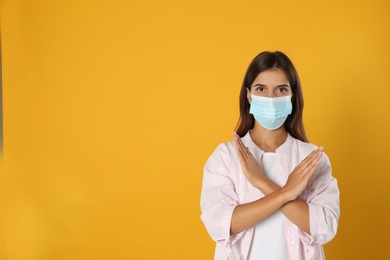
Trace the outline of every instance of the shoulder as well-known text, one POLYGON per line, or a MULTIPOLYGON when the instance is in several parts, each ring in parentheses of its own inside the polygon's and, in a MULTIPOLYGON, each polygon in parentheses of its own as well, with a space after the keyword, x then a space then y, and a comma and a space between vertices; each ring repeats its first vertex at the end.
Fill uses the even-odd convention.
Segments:
MULTIPOLYGON (((292 153, 298 155, 300 161, 307 157, 310 153, 318 148, 318 146, 314 144, 306 142, 293 138, 292 147, 292 153)), ((331 164, 328 156, 324 151, 319 162, 319 166, 318 169, 323 170, 327 169, 331 169, 331 164)))
POLYGON ((215 157, 223 159, 228 159, 235 155, 235 147, 233 142, 232 141, 230 142, 224 142, 219 144, 215 149, 211 155, 210 158, 214 158, 215 157))
POLYGON ((210 156, 206 162, 204 166, 204 171, 208 173, 216 173, 224 175, 228 174, 234 167, 235 164, 238 159, 235 150, 234 143, 232 142, 226 142, 218 145, 210 156))
POLYGON ((293 137, 292 138, 297 146, 298 146, 304 149, 308 149, 310 150, 318 148, 315 144, 307 142, 302 141, 293 137))
MULTIPOLYGON (((317 145, 311 143, 305 142, 302 141, 294 138, 295 142, 296 142, 296 146, 301 150, 308 154, 315 150, 319 148, 317 145)), ((323 152, 324 158, 325 156, 328 161, 328 156, 324 153, 323 152)))
MULTIPOLYGON (((304 142, 293 137, 289 137, 291 138, 290 148, 289 150, 290 156, 294 156, 298 157, 299 162, 308 156, 310 153, 318 148, 318 146, 312 143, 304 142)), ((324 152, 320 161, 320 164, 330 164, 328 156, 324 152)))
POLYGON ((212 161, 216 160, 228 162, 232 160, 235 156, 236 158, 236 152, 235 145, 233 141, 229 141, 231 142, 225 142, 221 143, 218 145, 217 146, 210 156, 208 161, 212 160, 212 161))
POLYGON ((306 142, 304 142, 291 136, 290 135, 292 142, 291 140, 292 145, 292 149, 295 150, 301 154, 305 155, 305 156, 307 155, 319 147, 314 144, 306 142))

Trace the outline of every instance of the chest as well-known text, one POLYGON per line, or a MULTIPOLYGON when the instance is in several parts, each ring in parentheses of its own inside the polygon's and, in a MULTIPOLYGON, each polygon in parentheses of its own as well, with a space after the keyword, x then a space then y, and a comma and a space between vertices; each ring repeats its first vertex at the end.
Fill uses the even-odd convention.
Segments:
MULTIPOLYGON (((291 162, 280 156, 275 153, 266 153, 264 154, 253 154, 256 160, 262 170, 264 175, 280 187, 284 186, 287 181, 289 175, 295 167, 295 163, 291 164, 291 162)), ((236 192, 241 203, 247 203, 258 199, 263 197, 264 195, 261 191, 254 187, 250 183, 243 172, 240 164, 238 163, 237 167, 234 170, 235 179, 236 187, 235 185, 236 192)))

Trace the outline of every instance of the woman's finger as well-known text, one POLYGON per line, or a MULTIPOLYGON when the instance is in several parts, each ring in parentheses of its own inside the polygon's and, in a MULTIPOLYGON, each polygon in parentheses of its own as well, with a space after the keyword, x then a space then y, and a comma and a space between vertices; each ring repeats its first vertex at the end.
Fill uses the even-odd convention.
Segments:
POLYGON ((247 160, 246 155, 245 155, 241 144, 240 143, 241 140, 235 135, 233 133, 234 138, 234 142, 236 147, 237 154, 240 162, 242 165, 246 165, 247 164, 247 160))
POLYGON ((240 137, 235 133, 233 134, 236 141, 239 147, 242 151, 245 151, 243 142, 242 141, 240 137))
POLYGON ((322 154, 323 148, 321 147, 311 152, 299 165, 303 168, 305 168, 314 163, 317 163, 322 154))
POLYGON ((310 174, 310 172, 313 167, 313 166, 317 165, 322 153, 322 150, 318 149, 317 149, 313 151, 303 160, 301 162, 294 170, 295 174, 299 175, 303 175, 310 174))
POLYGON ((233 134, 234 138, 234 139, 236 143, 236 144, 241 152, 243 156, 249 156, 249 151, 245 145, 243 143, 240 137, 235 133, 233 134))
POLYGON ((308 167, 310 168, 318 164, 319 161, 321 157, 323 152, 323 148, 321 146, 316 152, 313 157, 309 160, 309 164, 308 167))

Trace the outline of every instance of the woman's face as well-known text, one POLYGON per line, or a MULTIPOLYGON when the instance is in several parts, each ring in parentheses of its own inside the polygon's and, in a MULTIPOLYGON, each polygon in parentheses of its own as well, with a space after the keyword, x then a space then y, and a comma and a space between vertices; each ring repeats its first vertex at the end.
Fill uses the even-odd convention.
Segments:
POLYGON ((287 76, 283 70, 276 68, 271 68, 273 69, 266 70, 260 73, 253 82, 251 86, 251 90, 247 89, 247 97, 250 104, 251 102, 251 93, 258 96, 269 97, 271 98, 291 95, 292 93, 291 87, 287 76))

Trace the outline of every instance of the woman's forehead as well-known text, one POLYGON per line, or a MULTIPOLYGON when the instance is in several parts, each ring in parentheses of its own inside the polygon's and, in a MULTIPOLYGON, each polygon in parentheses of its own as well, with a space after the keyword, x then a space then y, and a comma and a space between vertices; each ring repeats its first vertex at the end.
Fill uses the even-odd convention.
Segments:
POLYGON ((289 85, 289 81, 287 76, 285 72, 283 70, 276 68, 271 68, 273 69, 266 70, 259 73, 253 82, 252 85, 259 83, 262 85, 289 85))

